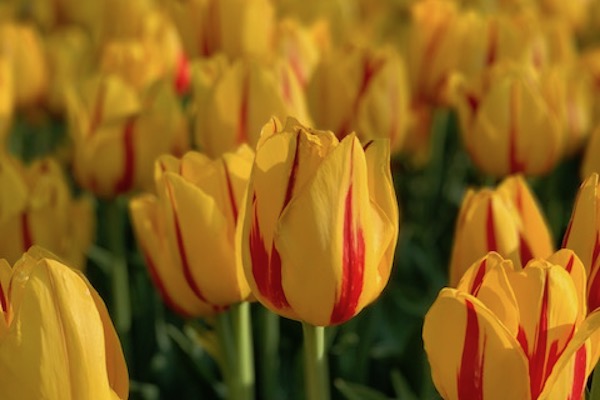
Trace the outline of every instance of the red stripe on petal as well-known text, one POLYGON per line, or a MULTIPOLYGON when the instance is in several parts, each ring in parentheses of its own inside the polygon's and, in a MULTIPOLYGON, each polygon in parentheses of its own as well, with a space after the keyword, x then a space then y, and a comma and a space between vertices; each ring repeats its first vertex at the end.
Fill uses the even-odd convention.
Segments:
POLYGON ((595 273, 591 279, 592 279, 588 289, 588 313, 593 311, 600 306, 600 271, 595 271, 595 273))
POLYGON ((29 224, 29 220, 28 215, 25 211, 21 215, 22 240, 23 246, 23 250, 26 251, 33 245, 33 241, 31 231, 29 224))
POLYGON ((519 234, 519 254, 521 261, 521 265, 524 266, 532 259, 534 258, 533 253, 529 244, 523 236, 522 234, 519 234))
POLYGON ((513 87, 511 91, 510 103, 509 140, 509 163, 510 173, 524 172, 525 168, 525 163, 519 160, 517 153, 517 138, 518 134, 516 125, 516 121, 517 115, 519 111, 517 101, 517 88, 513 87))
POLYGON ((8 300, 5 294, 1 282, 0 284, 0 303, 1 311, 6 312, 8 311, 8 306, 7 304, 8 300))
POLYGON ((482 282, 486 272, 487 266, 487 259, 483 259, 479 266, 471 287, 470 293, 476 297, 480 289, 482 282))
POLYGON ((175 89, 178 94, 181 95, 185 93, 189 90, 191 79, 190 65, 185 53, 181 52, 178 58, 177 63, 174 82, 175 89))
POLYGON ((564 234, 562 243, 561 247, 563 248, 567 248, 567 243, 568 243, 571 232, 573 221, 573 219, 571 218, 568 224, 565 234, 564 234))
MULTIPOLYGON (((342 276, 341 287, 330 318, 331 324, 338 324, 346 321, 355 315, 359 300, 363 287, 365 260, 365 246, 363 232, 360 226, 356 227, 355 224, 359 219, 355 218, 353 206, 353 184, 350 183, 345 200, 343 235, 342 276)), ((352 150, 350 154, 350 182, 352 182, 353 172, 353 152, 354 146, 352 146, 352 150)))
POLYGON ((279 309, 290 307, 282 287, 281 276, 281 260, 279 254, 273 244, 271 247, 271 254, 268 253, 263 239, 261 233, 256 211, 257 205, 255 194, 253 200, 253 222, 249 234, 249 245, 253 276, 260 294, 270 301, 273 306, 279 309))
POLYGON ((230 204, 235 223, 236 222, 237 224, 238 215, 238 211, 234 193, 233 188, 230 176, 227 165, 223 160, 223 165, 226 182, 227 190, 230 204))
POLYGON ((570 395, 569 394, 568 400, 578 400, 582 399, 586 383, 586 373, 587 355, 586 346, 582 345, 577 351, 575 355, 575 359, 573 375, 573 382, 570 395))
POLYGON ((191 315, 176 303, 167 290, 164 284, 160 278, 156 269, 156 267, 149 256, 147 254, 144 250, 144 257, 148 270, 151 279, 164 302, 170 308, 175 312, 180 315, 186 318, 190 318, 194 316, 191 315))
MULTIPOLYGON (((460 367, 457 377, 458 400, 483 400, 484 356, 480 350, 480 336, 481 334, 476 311, 471 301, 465 299, 465 303, 467 310, 467 317, 464 344, 460 367)), ((483 339, 483 346, 485 349, 485 336, 483 339)))
POLYGON ((494 215, 493 210, 493 206, 492 199, 490 198, 487 209, 486 226, 487 250, 490 251, 497 251, 497 243, 495 233, 494 215))
POLYGON ((115 183, 115 193, 122 193, 131 189, 133 185, 135 161, 134 140, 134 128, 135 118, 131 118, 127 120, 122 137, 123 141, 123 149, 124 155, 123 164, 123 172, 120 179, 115 183))
POLYGON ((242 86, 241 101, 239 113, 239 117, 237 129, 236 144, 241 144, 249 142, 248 133, 248 124, 249 90, 249 81, 248 76, 245 76, 242 86))
POLYGON ((575 256, 571 255, 568 262, 567 263, 565 267, 566 271, 570 273, 571 273, 574 263, 574 257, 575 256))

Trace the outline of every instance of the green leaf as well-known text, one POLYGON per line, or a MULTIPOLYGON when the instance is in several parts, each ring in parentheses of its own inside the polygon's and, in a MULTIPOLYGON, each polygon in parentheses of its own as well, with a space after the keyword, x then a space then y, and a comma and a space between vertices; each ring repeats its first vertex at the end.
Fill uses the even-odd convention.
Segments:
POLYGON ((336 388, 340 391, 347 400, 391 400, 382 393, 368 387, 357 384, 347 382, 341 379, 337 379, 334 384, 336 388))
POLYGON ((396 398, 402 400, 418 400, 418 398, 415 394, 410 388, 403 375, 397 370, 393 370, 391 374, 391 379, 394 390, 396 394, 396 398))

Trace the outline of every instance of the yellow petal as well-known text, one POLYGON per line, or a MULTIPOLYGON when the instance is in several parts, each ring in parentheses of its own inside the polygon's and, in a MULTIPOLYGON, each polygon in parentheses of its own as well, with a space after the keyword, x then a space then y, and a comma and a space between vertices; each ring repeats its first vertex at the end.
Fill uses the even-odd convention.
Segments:
POLYGON ((585 268, 581 261, 573 251, 569 249, 562 249, 552 255, 547 259, 550 263, 562 266, 570 274, 576 290, 578 299, 578 308, 580 315, 577 323, 585 318, 587 314, 587 286, 586 284, 587 280, 585 268))
POLYGON ((161 211, 158 206, 156 197, 151 195, 144 195, 132 199, 130 203, 130 209, 133 226, 140 249, 145 258, 149 272, 164 301, 175 311, 185 316, 198 316, 211 314, 213 309, 196 297, 185 278, 180 264, 173 254, 168 242, 164 219, 159 213, 161 211))
POLYGON ((4 372, 0 376, 0 387, 2 387, 2 397, 8 399, 35 399, 39 398, 82 399, 88 398, 111 399, 111 393, 106 368, 103 327, 97 308, 87 286, 75 272, 54 260, 42 260, 34 267, 23 289, 21 304, 13 322, 10 333, 0 344, 0 366, 4 372))
POLYGON ((477 398, 490 399, 529 399, 529 383, 526 359, 518 343, 490 310, 477 299, 463 292, 447 288, 442 290, 425 317, 423 329, 424 346, 431 366, 432 376, 436 387, 443 398, 464 400, 477 398))

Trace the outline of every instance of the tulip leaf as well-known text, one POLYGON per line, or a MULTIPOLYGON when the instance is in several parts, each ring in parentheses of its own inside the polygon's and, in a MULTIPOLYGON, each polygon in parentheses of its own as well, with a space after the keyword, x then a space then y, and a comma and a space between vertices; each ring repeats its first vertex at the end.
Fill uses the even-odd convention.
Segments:
POLYGON ((368 387, 353 383, 350 383, 340 379, 337 379, 334 384, 336 388, 340 391, 347 400, 391 400, 382 393, 368 387))
POLYGON ((418 398, 415 394, 410 388, 406 380, 402 374, 397 370, 393 370, 391 374, 391 379, 394 390, 396 394, 396 399, 409 400, 418 400, 418 398))

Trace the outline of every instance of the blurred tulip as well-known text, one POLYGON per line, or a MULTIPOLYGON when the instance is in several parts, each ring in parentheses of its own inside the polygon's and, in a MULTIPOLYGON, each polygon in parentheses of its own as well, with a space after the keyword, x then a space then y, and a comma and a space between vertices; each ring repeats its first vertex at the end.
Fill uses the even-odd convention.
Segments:
POLYGON ((202 151, 212 157, 217 157, 226 151, 230 151, 243 143, 248 143, 252 148, 256 145, 262 125, 273 116, 280 118, 295 117, 304 122, 309 121, 302 89, 289 65, 280 61, 273 64, 264 64, 256 61, 243 59, 230 64, 222 57, 216 57, 208 60, 202 61, 192 68, 193 74, 194 106, 196 111, 195 138, 202 151))
POLYGON ((424 346, 430 363, 434 384, 443 398, 464 400, 479 399, 583 399, 587 378, 598 361, 598 341, 600 329, 600 312, 588 315, 584 299, 586 282, 583 265, 571 250, 562 250, 547 259, 533 259, 522 270, 493 252, 472 265, 456 289, 444 288, 425 316, 423 331, 424 346))
POLYGON ((160 79, 165 78, 173 82, 175 89, 179 92, 185 92, 189 83, 189 77, 181 75, 189 74, 186 57, 180 40, 174 25, 168 18, 166 14, 158 12, 150 12, 145 15, 140 33, 135 37, 111 40, 106 43, 102 51, 100 71, 104 73, 117 75, 138 90, 143 90, 160 79))
POLYGON ((66 104, 66 94, 69 88, 82 82, 91 73, 93 64, 92 43, 90 37, 81 29, 73 27, 54 31, 50 36, 46 38, 46 52, 48 61, 49 71, 52 78, 49 82, 47 101, 50 108, 56 112, 61 112, 65 111, 66 104))
POLYGON ((95 79, 83 86, 80 96, 73 92, 69 97, 70 129, 74 140, 74 174, 79 183, 99 196, 109 197, 135 189, 147 189, 152 187, 152 171, 155 158, 163 153, 182 154, 189 148, 188 131, 187 123, 177 97, 171 85, 165 82, 158 82, 139 95, 115 75, 103 78, 95 79))
POLYGON ((0 152, 3 152, 6 145, 6 141, 12 121, 14 111, 13 74, 10 62, 7 58, 0 55, 0 152))
POLYGON ((573 250, 582 261, 587 273, 588 279, 588 308, 592 311, 600 307, 600 256, 600 191, 598 173, 591 173, 581 186, 578 192, 573 209, 570 221, 563 239, 562 247, 573 250))
POLYGON ((544 96, 543 87, 548 76, 540 75, 528 64, 501 64, 492 68, 483 88, 471 88, 466 82, 458 91, 456 102, 461 126, 461 132, 465 146, 473 161, 483 172, 496 176, 502 176, 519 172, 531 175, 539 175, 549 172, 563 156, 565 137, 563 124, 544 96))
POLYGON ((65 266, 50 253, 34 246, 11 267, 5 259, 0 260, 0 325, 0 368, 3 372, 0 376, 0 396, 7 400, 62 399, 127 399, 129 386, 128 373, 119 341, 103 301, 83 275, 65 266))
POLYGON ((593 1, 587 0, 575 0, 571 1, 551 0, 538 0, 541 12, 545 14, 546 18, 553 17, 558 18, 566 22, 575 30, 581 28, 586 24, 588 16, 588 11, 589 7, 593 1))
POLYGON ((31 106, 43 100, 46 95, 49 79, 47 61, 45 57, 42 41, 36 29, 32 25, 12 23, 0 24, 0 54, 8 59, 11 65, 13 80, 14 100, 17 107, 31 106))
POLYGON ((586 72, 591 76, 592 81, 589 88, 592 90, 593 114, 593 121, 600 121, 600 45, 589 49, 582 53, 581 58, 581 63, 586 72))
POLYGON ((79 269, 84 269, 86 251, 93 241, 95 226, 94 208, 89 198, 73 199, 66 179, 59 165, 51 159, 38 160, 26 167, 16 160, 3 155, 0 159, 0 177, 4 195, 0 197, 0 257, 5 258, 10 263, 14 263, 30 246, 37 244, 49 249, 79 269))
POLYGON ((185 316, 201 316, 211 314, 248 298, 250 289, 245 278, 235 241, 237 227, 254 155, 250 147, 242 146, 234 153, 225 153, 221 158, 212 160, 200 153, 189 152, 179 160, 171 156, 163 156, 157 159, 155 166, 156 187, 158 195, 145 194, 134 198, 130 205, 132 219, 139 245, 146 259, 150 274, 164 301, 175 311, 185 316))
POLYGON ((455 288, 463 274, 475 261, 491 251, 497 252, 504 257, 513 261, 515 265, 522 266, 534 258, 544 258, 552 255, 553 247, 550 232, 536 201, 523 178, 517 175, 506 178, 496 190, 484 189, 477 191, 469 189, 463 200, 456 224, 450 269, 450 286, 455 288))
POLYGON ((307 95, 311 113, 317 125, 334 131, 340 139, 354 130, 363 143, 376 137, 390 139, 391 150, 395 152, 399 150, 404 139, 408 117, 408 105, 409 89, 405 74, 404 64, 398 53, 390 48, 373 50, 365 46, 354 46, 324 56, 317 68, 309 85, 307 95))
POLYGON ((373 140, 362 147, 354 134, 347 135, 340 143, 332 132, 308 129, 291 118, 283 129, 278 120, 272 119, 263 129, 257 150, 249 186, 242 237, 242 256, 247 277, 254 296, 265 306, 278 314, 319 326, 343 323, 354 316, 379 296, 389 278, 398 232, 398 209, 389 167, 389 143, 385 140, 373 140))

